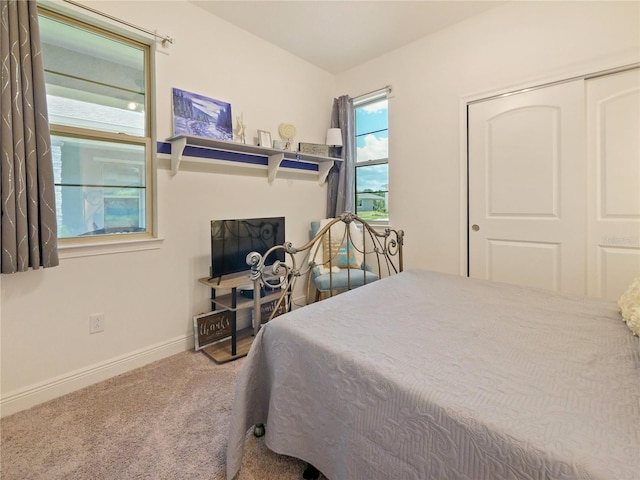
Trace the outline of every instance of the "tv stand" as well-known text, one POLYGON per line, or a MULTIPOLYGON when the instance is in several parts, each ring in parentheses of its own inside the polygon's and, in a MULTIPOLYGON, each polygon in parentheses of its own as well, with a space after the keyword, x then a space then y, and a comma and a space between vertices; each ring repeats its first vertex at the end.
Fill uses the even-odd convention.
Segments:
MULTIPOLYGON (((254 312, 255 322, 254 327, 238 332, 237 327, 236 316, 238 311, 253 308, 256 300, 240 295, 240 288, 251 283, 249 270, 233 274, 211 278, 207 277, 198 279, 198 282, 210 288, 212 309, 215 310, 220 309, 230 311, 230 335, 227 339, 202 349, 218 363, 222 363, 246 356, 252 342, 253 336, 257 333, 260 323, 260 312, 254 312)), ((265 295, 260 297, 259 301, 261 305, 280 298, 282 291, 277 289, 266 291, 265 295)))

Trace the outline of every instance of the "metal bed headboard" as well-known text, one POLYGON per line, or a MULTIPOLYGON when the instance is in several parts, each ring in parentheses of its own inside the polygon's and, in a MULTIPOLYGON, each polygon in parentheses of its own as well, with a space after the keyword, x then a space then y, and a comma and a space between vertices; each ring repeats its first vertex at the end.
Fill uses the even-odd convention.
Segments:
POLYGON ((307 302, 310 297, 310 291, 315 288, 314 279, 318 279, 319 275, 325 275, 323 284, 329 284, 326 292, 330 296, 403 271, 403 253, 404 231, 390 228, 377 229, 365 220, 350 212, 346 212, 322 226, 311 240, 301 247, 294 247, 290 241, 271 248, 262 254, 258 252, 251 252, 247 257, 247 263, 251 268, 250 277, 254 287, 254 333, 258 332, 261 322, 261 292, 264 288, 281 289, 281 294, 271 312, 268 320, 272 319, 279 310, 289 311, 292 307, 292 297, 296 283, 302 278, 306 278, 307 302), (285 254, 285 262, 277 261, 271 266, 265 266, 265 259, 276 250, 283 250, 285 254), (335 270, 336 265, 342 265, 341 273, 335 270), (351 263, 356 256, 361 262, 351 263))

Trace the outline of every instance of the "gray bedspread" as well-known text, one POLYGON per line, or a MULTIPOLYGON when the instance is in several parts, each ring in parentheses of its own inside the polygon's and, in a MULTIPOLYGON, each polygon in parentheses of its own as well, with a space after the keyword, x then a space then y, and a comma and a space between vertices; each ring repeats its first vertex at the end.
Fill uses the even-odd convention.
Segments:
POLYGON ((424 271, 405 272, 278 317, 260 329, 237 383, 227 453, 227 478, 232 479, 239 471, 247 429, 258 423, 266 424, 266 444, 271 450, 310 462, 332 480, 469 479, 571 479, 640 480, 640 340, 625 327, 614 303, 424 271))

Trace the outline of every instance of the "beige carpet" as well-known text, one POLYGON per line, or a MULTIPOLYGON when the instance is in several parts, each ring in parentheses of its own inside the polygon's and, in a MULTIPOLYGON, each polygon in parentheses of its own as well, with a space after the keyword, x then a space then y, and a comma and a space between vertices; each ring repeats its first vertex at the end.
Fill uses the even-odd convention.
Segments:
MULTIPOLYGON (((184 352, 0 420, 0 476, 1 480, 108 479, 200 479, 221 480, 225 478, 225 461, 228 424, 236 377, 245 359, 219 365, 200 352, 184 352)), ((296 459, 275 454, 266 448, 263 439, 257 439, 249 432, 240 480, 301 479, 304 463, 296 459)))

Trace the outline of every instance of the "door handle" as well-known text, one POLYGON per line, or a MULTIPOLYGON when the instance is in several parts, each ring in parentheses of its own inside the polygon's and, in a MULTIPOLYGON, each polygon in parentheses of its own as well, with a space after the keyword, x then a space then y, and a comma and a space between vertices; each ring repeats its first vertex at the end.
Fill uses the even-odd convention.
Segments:
POLYGON ((479 225, 475 224, 472 225, 472 230, 475 232, 479 231, 480 229, 479 225))

